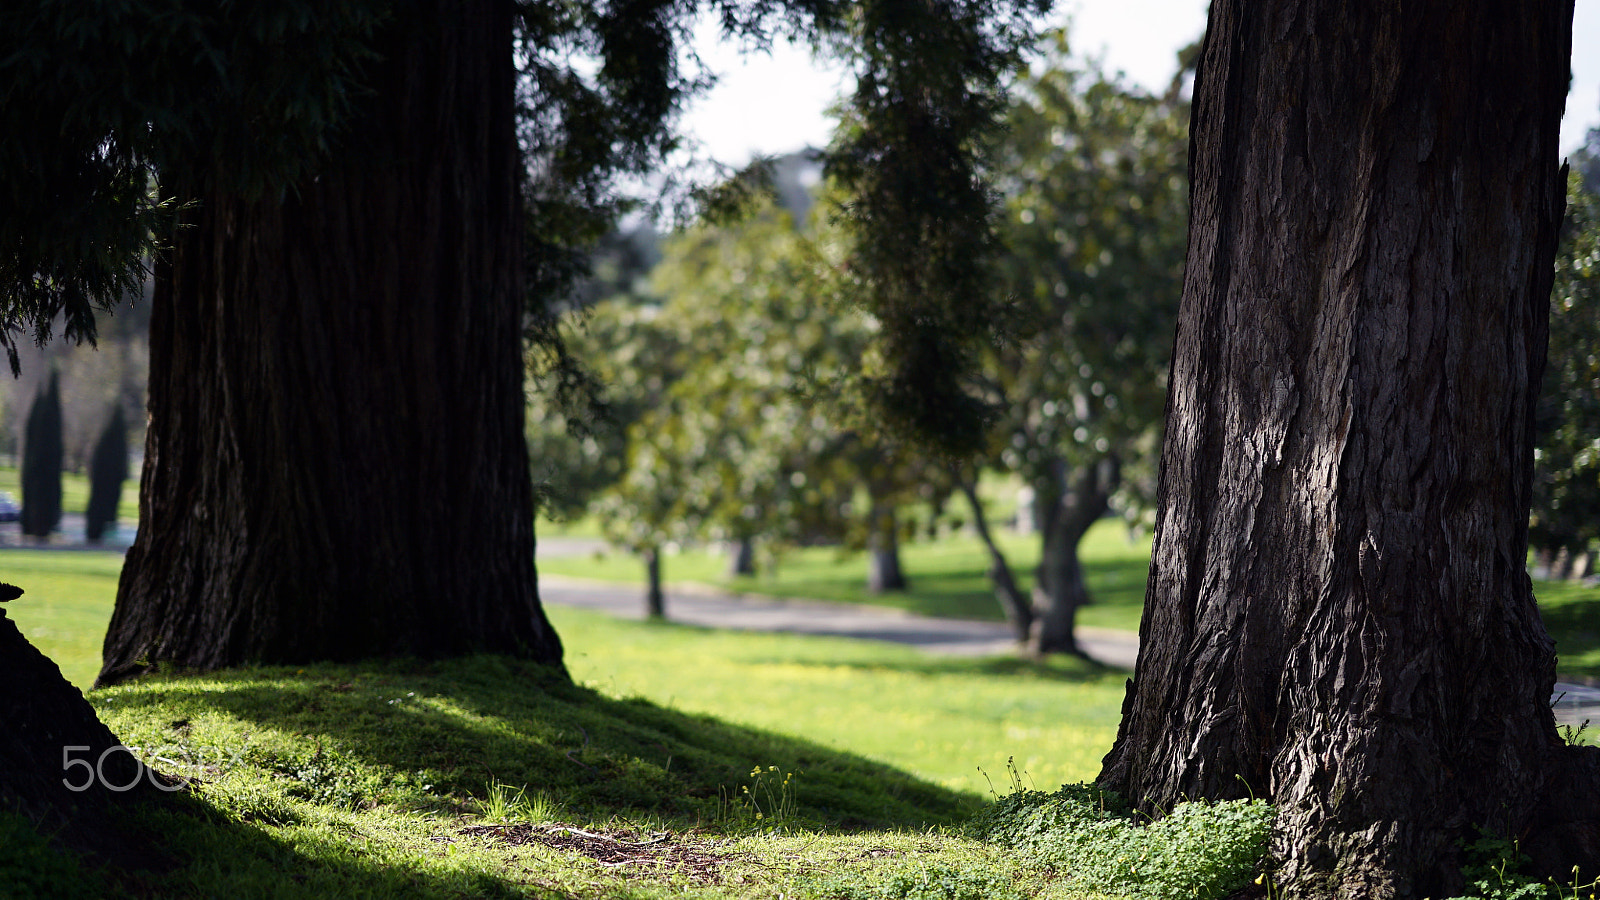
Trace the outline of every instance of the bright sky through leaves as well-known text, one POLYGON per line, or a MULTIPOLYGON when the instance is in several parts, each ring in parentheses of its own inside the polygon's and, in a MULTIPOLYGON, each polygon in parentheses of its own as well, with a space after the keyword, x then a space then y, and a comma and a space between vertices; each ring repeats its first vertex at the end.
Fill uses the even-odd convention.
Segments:
MULTIPOLYGON (((817 64, 805 47, 776 42, 770 56, 758 53, 742 56, 736 46, 719 42, 715 25, 704 24, 697 30, 696 49, 706 64, 723 77, 712 93, 691 106, 683 125, 713 159, 740 165, 754 153, 782 154, 810 145, 825 146, 833 124, 825 109, 850 85, 843 67, 835 63, 817 64)), ((1204 0, 1063 0, 1052 22, 1072 20, 1071 39, 1076 52, 1103 58, 1108 71, 1123 70, 1134 82, 1154 91, 1164 88, 1174 69, 1176 50, 1202 34, 1208 5, 1204 0)), ((1561 135, 1561 148, 1568 153, 1582 144, 1587 130, 1600 124, 1600 0, 1576 0, 1572 65, 1574 80, 1561 135)))

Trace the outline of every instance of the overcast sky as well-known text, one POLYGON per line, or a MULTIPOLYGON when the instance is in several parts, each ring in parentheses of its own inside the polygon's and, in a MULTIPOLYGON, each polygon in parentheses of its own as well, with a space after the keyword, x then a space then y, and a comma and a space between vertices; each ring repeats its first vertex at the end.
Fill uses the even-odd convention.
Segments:
MULTIPOLYGON (((776 44, 770 57, 763 54, 741 55, 736 48, 719 42, 715 26, 707 25, 697 35, 697 50, 705 62, 723 77, 717 87, 689 110, 684 120, 685 130, 699 140, 709 155, 722 162, 739 165, 755 153, 779 154, 827 143, 832 126, 824 110, 849 85, 840 68, 817 65, 805 48, 776 44)), ((1174 71, 1176 50, 1200 36, 1205 28, 1206 0, 1061 0, 1054 21, 1062 24, 1071 16, 1070 40, 1076 52, 1103 58, 1107 70, 1125 72, 1131 80, 1152 90, 1164 88, 1174 71)), ((1567 153, 1581 145, 1587 129, 1600 125, 1600 0, 1576 0, 1572 67, 1574 78, 1561 137, 1561 148, 1567 153)))

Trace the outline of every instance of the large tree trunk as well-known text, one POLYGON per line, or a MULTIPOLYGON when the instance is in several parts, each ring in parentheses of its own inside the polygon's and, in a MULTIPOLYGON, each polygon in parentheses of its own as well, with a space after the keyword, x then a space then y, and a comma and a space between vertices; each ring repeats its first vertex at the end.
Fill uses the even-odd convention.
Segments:
POLYGON ((1110 498, 1121 478, 1117 459, 1111 456, 1081 468, 1075 480, 1069 483, 1066 462, 1058 458, 1051 463, 1047 477, 1034 483, 1037 530, 1042 543, 1033 592, 1034 619, 1029 638, 1029 649, 1036 654, 1061 653, 1081 654, 1074 635, 1076 611, 1090 600, 1077 548, 1089 528, 1108 511, 1110 498))
POLYGON ((1600 834, 1592 757, 1562 748, 1549 708, 1555 661, 1524 570, 1531 477, 1531 416, 1543 364, 1552 263, 1564 189, 1555 145, 1568 74, 1571 0, 1506 3, 1215 0, 1198 76, 1193 124, 1192 229, 1171 381, 1157 529, 1137 669, 1101 780, 1153 811, 1187 798, 1269 797, 1279 808, 1271 855, 1286 896, 1447 896, 1458 882, 1459 844, 1480 826, 1519 839, 1545 869, 1568 878, 1578 862, 1586 879, 1600 872, 1591 835, 1600 834))
POLYGON ((101 682, 124 678, 160 661, 205 669, 247 663, 504 651, 557 665, 562 649, 538 602, 533 564, 533 500, 523 432, 518 162, 515 140, 509 6, 492 0, 406 7, 389 29, 371 80, 377 89, 353 124, 340 157, 286 193, 254 200, 229 191, 228 180, 204 171, 174 172, 177 188, 200 201, 159 272, 151 328, 150 414, 138 540, 128 553, 106 646, 101 682))

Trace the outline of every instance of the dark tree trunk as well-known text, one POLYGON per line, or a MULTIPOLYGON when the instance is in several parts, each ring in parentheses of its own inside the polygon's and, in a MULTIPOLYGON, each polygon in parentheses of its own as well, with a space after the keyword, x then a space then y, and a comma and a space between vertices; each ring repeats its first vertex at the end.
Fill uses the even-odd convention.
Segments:
POLYGON ((151 774, 119 742, 97 716, 80 691, 67 682, 56 665, 26 641, 4 611, 0 610, 0 743, 0 810, 17 813, 29 819, 41 834, 55 836, 69 846, 106 858, 127 857, 118 849, 130 839, 107 820, 108 806, 158 794, 151 774))
POLYGON ((870 514, 871 519, 868 546, 868 590, 872 593, 907 590, 908 581, 903 572, 900 562, 897 518, 893 506, 875 505, 870 514))
POLYGON ((982 502, 977 493, 975 485, 958 475, 957 480, 962 491, 968 500, 974 519, 974 525, 990 556, 990 578, 998 601, 1019 643, 1026 643, 1029 639, 1033 618, 1032 609, 1017 585, 1010 565, 995 541, 987 523, 982 502))
POLYGON ((128 475, 127 440, 125 421, 120 403, 115 405, 93 450, 90 465, 90 493, 85 514, 85 540, 92 544, 100 543, 107 529, 115 530, 123 485, 128 475))
POLYGON ((1459 844, 1481 826, 1517 839, 1552 874, 1600 874, 1593 752, 1564 749, 1549 710, 1555 660, 1524 570, 1532 465, 1531 416, 1543 364, 1552 262, 1564 191, 1555 141, 1568 78, 1571 2, 1215 2, 1199 68, 1192 131, 1192 225, 1169 399, 1156 536, 1137 669, 1101 780, 1152 811, 1187 798, 1269 797, 1279 808, 1271 855, 1284 896, 1448 896, 1458 884, 1459 844))
POLYGON ((756 574, 754 543, 751 538, 746 537, 727 542, 728 572, 728 577, 752 576, 756 574))
POLYGON ((21 471, 22 504, 20 531, 43 545, 58 527, 62 513, 63 426, 59 392, 59 374, 52 370, 46 386, 42 386, 34 400, 27 419, 21 471))
POLYGON ((533 500, 523 432, 518 161, 513 129, 513 76, 508 5, 489 1, 408 5, 389 29, 372 80, 378 89, 354 124, 339 159, 281 196, 252 200, 230 192, 213 172, 175 172, 179 190, 200 200, 158 274, 151 329, 150 414, 138 539, 128 555, 106 644, 102 682, 119 680, 160 661, 205 669, 247 663, 503 651, 558 665, 562 649, 538 602, 533 563, 533 500))
POLYGON ((643 558, 645 563, 647 577, 646 608, 647 618, 654 620, 663 620, 666 616, 660 552, 659 547, 652 547, 644 551, 643 558))
POLYGON ((1034 622, 1029 637, 1030 650, 1036 654, 1059 653, 1081 654, 1074 634, 1076 610, 1090 601, 1077 548, 1089 528, 1108 511, 1110 498, 1120 481, 1120 469, 1116 458, 1108 457, 1079 471, 1070 484, 1065 460, 1056 459, 1050 466, 1048 476, 1034 482, 1036 519, 1042 548, 1033 591, 1034 622))

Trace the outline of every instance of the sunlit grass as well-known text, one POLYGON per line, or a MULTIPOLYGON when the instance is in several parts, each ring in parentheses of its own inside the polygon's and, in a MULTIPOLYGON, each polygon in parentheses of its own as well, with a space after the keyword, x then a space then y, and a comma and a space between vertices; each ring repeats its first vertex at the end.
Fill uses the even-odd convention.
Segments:
MULTIPOLYGON (((1125 677, 1072 660, 947 659, 880 642, 713 630, 626 621, 557 606, 549 612, 565 643, 572 688, 541 668, 502 658, 265 668, 192 677, 160 676, 88 695, 123 742, 163 756, 168 771, 201 777, 196 793, 136 820, 177 862, 175 869, 137 877, 138 891, 148 896, 318 897, 815 897, 819 879, 869 879, 889 866, 919 871, 993 872, 1031 897, 1073 897, 1067 886, 997 847, 924 827, 959 821, 995 790, 1008 793, 1007 760, 1014 758, 1025 785, 1045 789, 1094 777, 1114 735, 1125 677), (622 836, 659 834, 713 862, 715 880, 667 865, 612 866, 575 851, 509 843, 469 829, 495 818, 564 824, 622 836), (796 774, 783 822, 768 821, 737 802, 756 768, 796 774)), ((0 579, 22 583, 30 592, 6 610, 79 684, 92 679, 121 561, 116 553, 0 551, 0 579)), ((1539 583, 1565 672, 1595 669, 1600 589, 1539 583)))
POLYGON ((716 715, 730 721, 804 736, 830 747, 847 748, 954 789, 982 794, 990 788, 980 768, 1001 784, 1007 759, 1013 756, 1040 789, 1094 777, 1115 735, 1126 674, 1101 670, 1074 659, 1035 663, 1012 659, 957 659, 932 657, 911 648, 873 642, 707 630, 673 625, 620 627, 616 620, 556 607, 549 612, 569 649, 568 664, 575 678, 614 696, 638 695, 682 710, 716 715))
MULTIPOLYGON (((566 684, 552 671, 497 656, 437 662, 396 661, 346 666, 274 667, 190 677, 157 676, 89 695, 114 733, 170 774, 197 779, 193 795, 141 816, 139 825, 180 856, 177 870, 143 878, 152 896, 287 897, 772 897, 819 873, 869 869, 878 861, 873 848, 956 861, 1000 856, 996 849, 925 829, 962 820, 982 804, 974 794, 947 790, 848 750, 830 748, 810 736, 785 734, 566 684), (697 855, 699 871, 664 862, 619 865, 535 841, 518 844, 474 826, 531 822, 535 811, 540 820, 632 840, 651 835, 697 855), (738 801, 756 769, 795 774, 787 805, 758 817, 738 801)), ((599 640, 607 630, 573 627, 586 616, 575 612, 568 628, 599 640)), ((624 633, 644 626, 613 622, 624 633)))
POLYGON ((98 674, 103 640, 110 618, 123 559, 120 552, 61 550, 40 551, 0 548, 0 580, 24 587, 24 596, 6 605, 6 611, 32 644, 57 663, 66 678, 75 685, 86 688, 98 674))
MULTIPOLYGON (((899 766, 938 783, 975 793, 988 789, 978 770, 1003 771, 1006 758, 1014 755, 1041 788, 1092 776, 1112 739, 1122 695, 1121 676, 1102 673, 1074 660, 1034 664, 1013 660, 938 659, 915 650, 882 643, 643 625, 553 606, 548 610, 567 648, 568 665, 576 679, 615 697, 640 696, 690 712, 713 714, 740 723, 804 736, 899 766)), ((6 610, 28 638, 57 663, 71 682, 86 688, 96 676, 122 558, 112 552, 0 551, 0 578, 22 584, 29 592, 6 610)))

